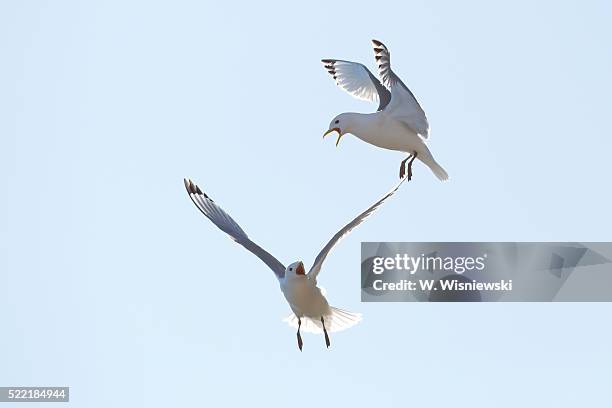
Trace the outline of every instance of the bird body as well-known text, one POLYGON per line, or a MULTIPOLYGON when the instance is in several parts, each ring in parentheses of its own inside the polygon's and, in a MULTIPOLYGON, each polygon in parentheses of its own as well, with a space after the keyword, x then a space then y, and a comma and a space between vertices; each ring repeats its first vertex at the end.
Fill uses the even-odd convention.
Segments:
POLYGON ((368 114, 352 113, 343 113, 334 118, 324 136, 334 131, 338 132, 337 146, 344 134, 349 133, 370 144, 386 149, 405 152, 410 155, 402 162, 400 168, 400 178, 404 178, 406 161, 412 159, 408 164, 408 181, 412 175, 412 163, 416 157, 429 167, 440 180, 448 180, 448 174, 434 159, 425 142, 429 137, 429 123, 423 110, 412 93, 390 68, 390 51, 380 42, 373 39, 375 57, 378 64, 380 81, 362 64, 342 60, 326 59, 322 60, 326 68, 333 77, 339 87, 359 99, 380 102, 377 112, 368 114))
POLYGON ((423 138, 416 133, 403 122, 396 119, 383 110, 378 112, 365 114, 359 113, 345 113, 338 116, 341 122, 345 124, 346 132, 354 135, 365 142, 385 149, 406 152, 412 154, 416 153, 416 158, 428 166, 440 180, 446 180, 448 176, 445 170, 436 162, 423 138))
POLYGON ((330 314, 331 310, 327 300, 320 289, 313 281, 308 279, 305 275, 285 274, 284 278, 280 279, 280 284, 281 290, 289 305, 294 314, 299 317, 306 317, 319 319, 322 316, 326 316, 330 314))
POLYGON ((353 326, 361 321, 361 314, 350 312, 345 310, 330 306, 326 298, 324 289, 318 287, 315 281, 306 276, 287 273, 280 281, 281 290, 293 313, 284 320, 291 326, 306 332, 318 334, 328 332, 336 332, 344 330, 353 326), (323 325, 323 321, 325 325, 325 331, 323 325))

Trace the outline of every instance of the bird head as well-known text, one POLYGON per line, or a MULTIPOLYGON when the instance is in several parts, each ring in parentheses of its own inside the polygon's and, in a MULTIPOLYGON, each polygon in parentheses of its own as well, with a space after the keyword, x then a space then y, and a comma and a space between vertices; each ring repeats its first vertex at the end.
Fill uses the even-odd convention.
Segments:
POLYGON ((334 131, 338 133, 338 137, 336 143, 337 147, 343 134, 348 133, 347 125, 348 127, 348 117, 344 114, 340 114, 333 119, 330 124, 328 129, 323 136, 323 138, 334 131))
POLYGON ((304 265, 302 261, 298 261, 293 263, 287 267, 285 272, 285 276, 304 276, 306 275, 304 265))

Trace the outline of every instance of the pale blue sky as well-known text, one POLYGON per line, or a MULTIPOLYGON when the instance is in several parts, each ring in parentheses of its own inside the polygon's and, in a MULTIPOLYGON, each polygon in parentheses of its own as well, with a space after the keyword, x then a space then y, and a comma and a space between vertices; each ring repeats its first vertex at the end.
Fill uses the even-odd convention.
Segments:
POLYGON ((311 2, 302 5, 258 2, 146 1, 4 1, 0 6, 0 181, 3 194, 0 203, 0 348, 0 385, 71 385, 71 407, 176 406, 443 406, 448 407, 609 406, 610 340, 610 304, 360 304, 360 241, 466 241, 611 240, 610 187, 612 63, 609 1, 510 1, 311 2), (395 184, 401 154, 377 149, 349 136, 339 146, 320 137, 334 115, 346 111, 371 111, 376 106, 355 100, 338 89, 318 61, 326 57, 356 60, 373 66, 370 38, 382 39, 391 50, 394 70, 410 86, 428 114, 432 128, 430 148, 452 177, 442 184, 421 164, 415 165, 415 176, 382 209, 340 244, 327 260, 320 278, 332 304, 365 314, 362 324, 334 336, 328 351, 321 336, 304 335, 304 353, 297 352, 294 331, 281 321, 289 312, 272 273, 257 259, 233 243, 197 212, 183 190, 182 177, 192 177, 243 226, 250 236, 286 263, 301 259, 309 265, 325 242, 345 223, 395 184))

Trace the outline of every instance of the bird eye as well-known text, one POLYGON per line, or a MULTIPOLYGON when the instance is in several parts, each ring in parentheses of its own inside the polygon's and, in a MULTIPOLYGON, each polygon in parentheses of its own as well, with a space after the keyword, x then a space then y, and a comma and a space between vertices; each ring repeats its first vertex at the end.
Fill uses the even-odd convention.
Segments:
POLYGON ((337 120, 333 123, 338 124, 339 122, 339 120, 337 120))
POLYGON ((294 270, 292 269, 294 268, 290 268, 290 271, 294 270))

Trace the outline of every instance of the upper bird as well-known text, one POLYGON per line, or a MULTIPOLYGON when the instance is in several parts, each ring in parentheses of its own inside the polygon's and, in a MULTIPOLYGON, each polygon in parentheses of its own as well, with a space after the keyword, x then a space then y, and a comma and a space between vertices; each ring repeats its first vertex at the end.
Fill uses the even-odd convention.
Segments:
POLYGON ((401 162, 399 174, 402 179, 406 173, 406 163, 409 159, 407 174, 408 181, 412 176, 412 163, 416 157, 427 165, 440 180, 448 180, 448 174, 434 159, 425 142, 429 135, 429 123, 423 110, 410 90, 391 69, 390 60, 390 53, 385 45, 380 41, 372 40, 380 81, 362 64, 343 60, 323 59, 323 63, 340 88, 357 98, 380 103, 376 112, 368 114, 352 113, 342 113, 334 118, 324 136, 334 131, 338 133, 337 146, 343 134, 350 133, 366 142, 379 147, 408 153, 408 157, 401 162))
POLYGON ((273 256, 253 242, 235 221, 197 186, 190 180, 185 179, 184 183, 191 200, 204 215, 231 238, 261 259, 275 274, 280 284, 280 288, 294 314, 285 319, 291 326, 297 327, 297 340, 299 349, 302 350, 303 342, 299 331, 304 322, 304 330, 315 333, 324 333, 327 347, 331 346, 328 331, 339 331, 350 327, 361 321, 361 315, 329 306, 324 294, 317 286, 317 277, 327 256, 335 245, 355 227, 359 225, 369 216, 387 199, 394 194, 404 180, 403 179, 389 192, 336 233, 320 252, 315 259, 314 263, 307 275, 302 261, 297 261, 286 267, 273 256))

